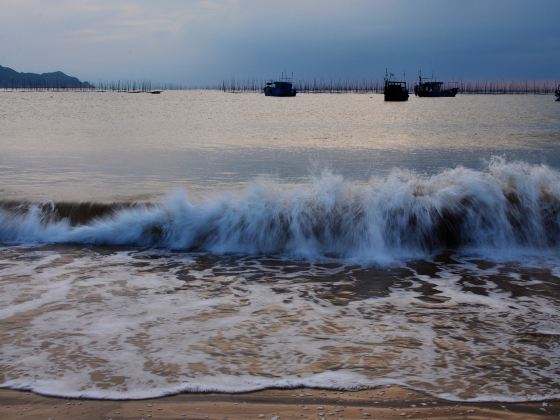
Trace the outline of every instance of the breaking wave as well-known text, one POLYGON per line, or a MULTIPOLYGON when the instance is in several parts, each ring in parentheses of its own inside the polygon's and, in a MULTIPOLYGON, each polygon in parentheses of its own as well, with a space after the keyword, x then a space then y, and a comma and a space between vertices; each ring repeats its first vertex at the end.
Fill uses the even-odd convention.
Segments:
POLYGON ((277 254, 306 258, 332 258, 377 261, 424 256, 436 251, 467 248, 494 250, 513 249, 553 250, 560 244, 560 172, 544 165, 532 165, 521 162, 507 162, 501 158, 493 158, 485 170, 480 171, 459 167, 430 176, 397 169, 384 177, 375 177, 364 183, 347 181, 341 176, 326 172, 306 184, 290 187, 271 180, 257 179, 241 192, 230 192, 198 201, 190 200, 186 193, 174 194, 161 203, 104 204, 100 203, 28 203, 0 202, 0 242, 5 244, 64 243, 161 247, 177 250, 204 251, 216 253, 277 254))

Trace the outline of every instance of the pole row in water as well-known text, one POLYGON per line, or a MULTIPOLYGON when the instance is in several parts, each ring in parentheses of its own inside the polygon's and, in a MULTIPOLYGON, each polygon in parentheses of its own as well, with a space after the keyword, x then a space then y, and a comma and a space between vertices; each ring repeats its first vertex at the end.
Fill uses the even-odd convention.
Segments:
MULTIPOLYGON (((100 81, 96 83, 84 83, 80 86, 67 86, 63 84, 46 85, 42 82, 21 84, 21 82, 3 83, 2 90, 7 91, 74 91, 78 92, 101 91, 138 93, 159 90, 189 90, 193 89, 216 90, 235 93, 252 92, 261 92, 266 81, 254 78, 241 79, 231 78, 220 83, 198 86, 192 86, 177 84, 154 84, 148 80, 132 80, 100 81)), ((547 80, 519 81, 462 81, 448 84, 453 87, 457 87, 462 94, 553 94, 559 85, 560 81, 547 80)), ((340 79, 334 80, 315 79, 311 80, 300 80, 293 82, 299 93, 383 93, 384 82, 376 80, 346 80, 340 79)), ((415 81, 408 81, 409 86, 413 86, 415 81)))
MULTIPOLYGON (((467 94, 553 94, 560 82, 551 80, 517 81, 487 81, 465 81, 445 83, 451 87, 457 87, 460 93, 467 94)), ((334 80, 315 79, 294 81, 294 85, 299 92, 306 93, 383 93, 384 82, 376 80, 334 80)), ((222 81, 219 86, 212 86, 213 89, 219 89, 225 92, 261 92, 265 81, 254 79, 241 80, 231 79, 222 81)), ((415 81, 408 81, 409 86, 413 86, 415 81)))
POLYGON ((158 84, 155 88, 150 80, 127 80, 105 81, 100 81, 96 83, 86 82, 78 82, 74 84, 60 83, 45 83, 44 81, 12 80, 7 81, 2 81, 0 88, 4 91, 34 91, 49 92, 68 91, 83 92, 100 91, 123 92, 135 93, 140 92, 150 92, 156 89, 167 90, 172 90, 185 89, 185 86, 174 84, 158 84))

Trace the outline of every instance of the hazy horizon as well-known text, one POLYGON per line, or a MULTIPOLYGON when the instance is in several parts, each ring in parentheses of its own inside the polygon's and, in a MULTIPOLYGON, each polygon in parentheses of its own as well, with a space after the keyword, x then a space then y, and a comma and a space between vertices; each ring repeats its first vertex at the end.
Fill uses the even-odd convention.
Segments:
POLYGON ((460 4, 443 0, 430 0, 421 3, 410 0, 355 0, 344 2, 310 0, 303 2, 288 0, 281 3, 251 0, 168 0, 156 3, 145 0, 111 2, 107 0, 57 0, 46 3, 39 0, 2 0, 0 20, 0 64, 19 71, 40 73, 60 70, 73 76, 95 83, 101 80, 150 80, 155 83, 173 83, 192 86, 218 83, 223 79, 274 78, 282 71, 294 72, 296 79, 382 79, 386 68, 399 75, 406 71, 407 78, 414 78, 419 68, 425 73, 452 80, 557 80, 560 63, 560 34, 556 20, 560 12, 560 1, 540 0, 529 3, 520 0, 468 1, 460 4))

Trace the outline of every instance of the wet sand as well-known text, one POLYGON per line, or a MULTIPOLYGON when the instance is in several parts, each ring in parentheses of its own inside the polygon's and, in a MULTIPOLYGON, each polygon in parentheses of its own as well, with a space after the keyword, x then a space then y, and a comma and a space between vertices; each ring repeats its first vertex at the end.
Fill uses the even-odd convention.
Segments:
POLYGON ((70 399, 45 397, 28 392, 0 389, 0 419, 49 419, 57 420, 74 419, 149 419, 305 419, 392 419, 414 418, 477 419, 533 419, 560 415, 560 401, 525 403, 457 403, 434 398, 430 396, 398 387, 394 386, 363 391, 349 392, 328 391, 313 389, 269 390, 243 394, 183 394, 150 400, 120 401, 70 399))

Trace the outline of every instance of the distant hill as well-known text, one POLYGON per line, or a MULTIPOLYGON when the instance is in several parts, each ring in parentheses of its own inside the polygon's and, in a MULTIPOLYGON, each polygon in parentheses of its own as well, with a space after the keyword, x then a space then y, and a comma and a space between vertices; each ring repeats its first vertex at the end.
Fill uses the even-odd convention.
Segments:
POLYGON ((7 67, 0 66, 0 88, 17 89, 35 89, 56 88, 65 89, 88 88, 94 88, 87 82, 82 82, 75 77, 69 76, 64 73, 59 71, 39 74, 33 73, 21 73, 7 67))

